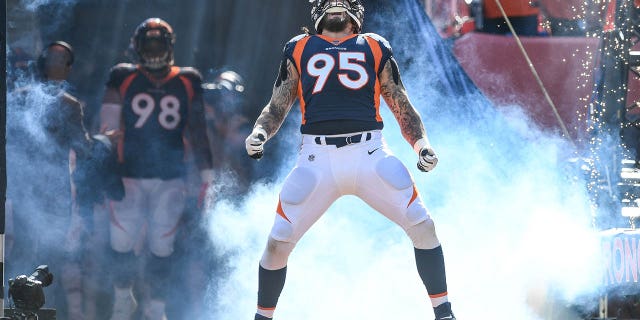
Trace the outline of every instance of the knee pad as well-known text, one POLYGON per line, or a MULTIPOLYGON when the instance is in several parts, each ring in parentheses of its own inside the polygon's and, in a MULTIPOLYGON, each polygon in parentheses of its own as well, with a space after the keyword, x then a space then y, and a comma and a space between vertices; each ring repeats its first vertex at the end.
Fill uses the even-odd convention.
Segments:
POLYGON ((151 254, 147 259, 145 269, 145 276, 147 279, 150 286, 150 293, 152 298, 163 299, 165 298, 167 289, 167 283, 171 283, 170 279, 172 271, 173 261, 172 257, 161 257, 151 254))
POLYGON ((440 245, 439 241, 436 235, 435 229, 435 225, 433 221, 429 216, 427 219, 407 229, 406 232, 412 241, 415 248, 422 249, 431 249, 435 248, 440 245))
POLYGON ((317 184, 316 177, 310 169, 303 167, 296 167, 288 176, 281 190, 279 198, 280 198, 277 210, 278 214, 282 219, 276 217, 271 233, 272 237, 280 241, 286 241, 291 238, 294 230, 295 216, 296 213, 289 210, 292 206, 296 206, 302 204, 314 190, 317 184))
POLYGON ((149 239, 149 249, 154 256, 163 257, 167 257, 173 254, 174 250, 175 240, 175 235, 171 235, 165 238, 153 238, 149 239))
POLYGON ((119 287, 128 287, 132 286, 134 281, 137 269, 137 258, 133 252, 134 251, 123 253, 115 251, 112 251, 112 255, 113 261, 112 266, 113 270, 114 284, 119 287))
POLYGON ((423 221, 427 220, 431 220, 429 216, 427 208, 424 205, 420 198, 417 194, 417 190, 414 186, 413 191, 417 197, 408 205, 406 212, 406 217, 411 225, 415 225, 423 221))

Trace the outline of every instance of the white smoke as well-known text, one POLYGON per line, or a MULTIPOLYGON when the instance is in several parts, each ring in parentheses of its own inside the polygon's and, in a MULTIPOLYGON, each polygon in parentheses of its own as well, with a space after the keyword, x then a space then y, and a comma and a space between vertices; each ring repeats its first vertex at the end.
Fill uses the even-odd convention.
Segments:
MULTIPOLYGON (((534 308, 550 304, 556 299, 571 299, 591 290, 599 279, 597 264, 597 239, 590 229, 589 207, 583 184, 567 175, 562 161, 567 145, 565 141, 537 130, 520 114, 508 115, 506 127, 494 127, 496 134, 525 132, 530 136, 519 139, 521 145, 515 156, 507 154, 499 136, 476 136, 472 131, 453 127, 448 133, 431 130, 432 142, 440 156, 440 163, 434 172, 426 174, 414 170, 415 154, 401 137, 390 113, 385 112, 387 138, 392 149, 411 170, 435 221, 445 254, 450 296, 455 311, 460 318, 542 319, 544 308, 534 308)), ((300 242, 290 258, 286 285, 276 312, 278 319, 423 319, 431 312, 426 293, 416 272, 411 244, 402 231, 356 198, 347 197, 337 201, 300 242)), ((211 302, 218 319, 248 319, 254 313, 257 288, 257 266, 274 216, 281 179, 272 185, 258 185, 240 208, 221 203, 211 215, 210 226, 212 240, 223 253, 234 252, 230 263, 231 273, 221 280, 223 284, 211 302)))
MULTIPOLYGON (((518 106, 512 106, 508 114, 499 113, 479 94, 470 87, 460 90, 444 86, 449 81, 464 81, 458 65, 434 37, 425 43, 417 32, 396 32, 392 43, 404 74, 403 79, 414 104, 420 111, 440 161, 435 171, 425 174, 415 168, 416 156, 401 136, 399 128, 390 112, 383 106, 384 134, 391 148, 410 170, 435 222, 445 255, 450 296, 455 314, 462 319, 574 319, 577 315, 565 305, 584 304, 579 300, 594 293, 600 280, 598 234, 592 230, 589 198, 581 172, 567 160, 574 156, 571 144, 559 137, 538 128, 518 106), (404 59, 403 52, 414 53, 412 59, 404 59)), ((287 281, 275 314, 276 319, 429 319, 432 315, 431 306, 416 270, 411 243, 401 230, 356 198, 346 197, 337 201, 299 243, 289 259, 287 281)), ((218 246, 219 254, 231 254, 229 273, 219 280, 222 284, 209 300, 212 314, 219 319, 251 319, 255 311, 258 263, 274 218, 278 195, 284 176, 294 162, 290 159, 284 162, 280 178, 271 185, 256 185, 240 207, 221 202, 210 215, 209 228, 212 241, 218 246)), ((384 13, 384 20, 392 16, 394 25, 416 25, 432 36, 438 35, 403 7, 398 5, 403 14, 384 13), (411 23, 394 18, 404 15, 411 23)), ((295 145, 280 151, 295 155, 295 145)), ((296 132, 279 132, 291 137, 296 132)))

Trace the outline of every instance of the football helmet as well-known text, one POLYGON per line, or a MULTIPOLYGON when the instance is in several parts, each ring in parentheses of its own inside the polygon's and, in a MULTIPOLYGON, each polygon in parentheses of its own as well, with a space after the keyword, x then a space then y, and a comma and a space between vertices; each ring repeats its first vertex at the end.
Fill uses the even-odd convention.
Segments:
POLYGON ((234 71, 229 70, 223 72, 216 76, 212 82, 203 84, 203 88, 211 90, 227 90, 227 91, 240 93, 244 92, 245 87, 243 78, 239 74, 234 71))
POLYGON ((131 40, 131 44, 138 57, 138 61, 143 67, 154 70, 162 69, 172 65, 174 61, 173 48, 175 41, 175 36, 172 27, 165 21, 159 18, 149 18, 141 23, 136 29, 134 34, 131 40))
POLYGON ((358 32, 362 29, 362 25, 364 17, 364 7, 360 0, 308 0, 313 3, 311 11, 311 16, 316 32, 319 33, 322 31, 322 27, 320 23, 327 13, 346 11, 348 14, 354 21, 357 28, 356 32, 358 32))
POLYGON ((237 73, 231 70, 227 70, 215 76, 213 81, 201 84, 204 90, 204 98, 207 103, 215 106, 223 112, 223 113, 236 112, 244 106, 245 86, 243 78, 237 73))

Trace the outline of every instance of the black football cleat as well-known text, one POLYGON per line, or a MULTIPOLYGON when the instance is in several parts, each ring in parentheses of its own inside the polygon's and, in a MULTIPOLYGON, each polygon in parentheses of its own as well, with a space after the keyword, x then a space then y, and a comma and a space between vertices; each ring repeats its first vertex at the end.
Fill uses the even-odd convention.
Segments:
POLYGON ((269 318, 256 313, 255 315, 255 319, 253 320, 272 320, 272 318, 269 318))
POLYGON ((446 302, 434 308, 435 320, 456 320, 455 316, 451 310, 451 306, 450 302, 446 302))

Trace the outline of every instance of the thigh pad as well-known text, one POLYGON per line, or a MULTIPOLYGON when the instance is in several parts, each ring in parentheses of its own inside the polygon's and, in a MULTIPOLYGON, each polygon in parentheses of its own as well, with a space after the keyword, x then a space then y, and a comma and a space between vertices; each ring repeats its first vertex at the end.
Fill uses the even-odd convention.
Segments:
POLYGON ((310 169, 303 167, 296 167, 288 176, 284 184, 280 193, 280 200, 288 204, 297 205, 305 201, 315 188, 317 181, 315 175, 310 169))
POLYGON ((375 169, 380 178, 388 184, 394 188, 398 190, 403 190, 408 188, 413 185, 413 181, 410 174, 407 169, 402 163, 399 159, 394 156, 389 156, 380 160, 376 165, 375 169))

